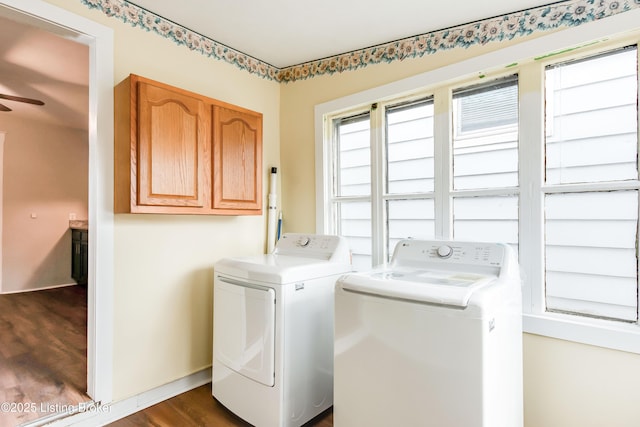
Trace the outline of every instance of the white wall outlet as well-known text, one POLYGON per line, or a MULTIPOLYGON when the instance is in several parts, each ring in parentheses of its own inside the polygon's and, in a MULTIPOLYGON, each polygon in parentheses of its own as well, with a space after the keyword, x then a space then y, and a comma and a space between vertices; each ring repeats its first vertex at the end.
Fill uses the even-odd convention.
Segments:
POLYGON ((69 220, 76 220, 77 216, 76 218, 76 213, 69 213, 69 220))

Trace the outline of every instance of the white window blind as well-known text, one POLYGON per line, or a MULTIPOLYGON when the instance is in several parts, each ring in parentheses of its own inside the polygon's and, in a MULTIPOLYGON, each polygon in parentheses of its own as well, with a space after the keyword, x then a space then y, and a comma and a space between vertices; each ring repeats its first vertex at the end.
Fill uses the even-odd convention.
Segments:
POLYGON ((517 85, 514 84, 518 79, 514 76, 502 79, 495 80, 488 84, 482 84, 455 90, 453 97, 456 106, 455 110, 461 118, 456 124, 456 129, 458 134, 482 130, 499 128, 504 126, 517 125, 518 117, 518 100, 517 85))

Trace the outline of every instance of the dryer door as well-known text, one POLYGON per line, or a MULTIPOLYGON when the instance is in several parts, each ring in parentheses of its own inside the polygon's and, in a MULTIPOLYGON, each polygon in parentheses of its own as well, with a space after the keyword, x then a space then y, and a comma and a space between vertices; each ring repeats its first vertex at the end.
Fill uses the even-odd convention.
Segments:
POLYGON ((214 357, 229 368, 248 378, 268 386, 274 386, 275 366, 275 293, 274 289, 255 286, 222 276, 216 276, 214 290, 214 357))

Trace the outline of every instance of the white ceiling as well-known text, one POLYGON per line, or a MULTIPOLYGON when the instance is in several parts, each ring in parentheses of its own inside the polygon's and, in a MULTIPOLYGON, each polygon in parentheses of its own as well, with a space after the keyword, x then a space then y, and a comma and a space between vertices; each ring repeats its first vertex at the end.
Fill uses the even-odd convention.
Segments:
POLYGON ((324 0, 316 1, 282 0, 261 1, 239 0, 131 0, 132 3, 221 43, 279 68, 290 66, 429 32, 552 3, 550 0, 454 0, 449 1, 419 0, 324 0))
MULTIPOLYGON (((325 0, 313 2, 296 0, 251 1, 242 0, 133 0, 130 2, 187 28, 279 68, 295 65, 412 36, 547 4, 549 0, 455 0, 451 2, 427 0, 325 0)), ((0 101, 14 111, 0 113, 20 116, 86 130, 88 119, 88 48, 84 45, 41 29, 31 21, 0 5, 0 93, 38 99, 46 102, 43 107, 11 101, 0 101)))

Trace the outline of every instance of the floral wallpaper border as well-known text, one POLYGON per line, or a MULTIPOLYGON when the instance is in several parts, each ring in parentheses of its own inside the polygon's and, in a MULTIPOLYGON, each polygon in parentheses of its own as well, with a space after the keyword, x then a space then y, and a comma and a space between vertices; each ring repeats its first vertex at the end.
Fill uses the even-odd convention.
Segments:
POLYGON ((573 0, 557 3, 415 36, 322 59, 282 68, 278 68, 193 31, 158 15, 152 13, 126 0, 79 0, 90 8, 98 9, 109 16, 117 18, 124 22, 156 33, 202 54, 234 65, 241 69, 270 80, 286 83, 318 76, 354 70, 375 64, 392 62, 421 57, 441 51, 456 48, 467 48, 473 45, 512 39, 530 34, 535 31, 544 31, 565 27, 570 27, 604 18, 640 7, 640 0, 573 0))

